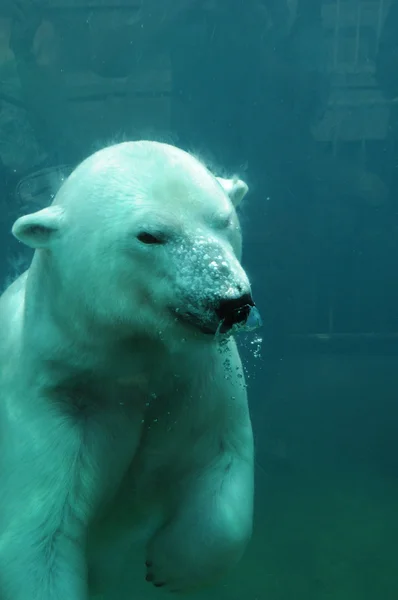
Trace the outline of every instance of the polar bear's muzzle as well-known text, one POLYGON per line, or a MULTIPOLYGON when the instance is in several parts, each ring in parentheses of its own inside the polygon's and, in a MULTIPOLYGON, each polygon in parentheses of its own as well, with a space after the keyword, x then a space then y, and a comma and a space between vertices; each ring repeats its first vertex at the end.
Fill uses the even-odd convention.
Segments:
POLYGON ((178 320, 190 327, 210 335, 230 335, 236 332, 257 329, 261 324, 261 319, 252 297, 250 283, 246 273, 233 251, 232 246, 214 236, 192 235, 181 240, 174 248, 170 248, 169 253, 173 255, 173 269, 170 273, 170 278, 173 284, 173 294, 170 298, 178 298, 178 308, 172 309, 178 320))

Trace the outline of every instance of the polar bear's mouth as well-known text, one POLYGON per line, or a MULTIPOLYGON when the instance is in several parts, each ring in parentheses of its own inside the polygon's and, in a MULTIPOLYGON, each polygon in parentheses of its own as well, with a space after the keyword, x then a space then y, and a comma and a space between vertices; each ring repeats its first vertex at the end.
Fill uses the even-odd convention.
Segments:
POLYGON ((179 310, 175 310, 174 313, 178 320, 182 322, 186 325, 199 331, 207 335, 212 335, 214 336, 217 332, 219 325, 218 323, 214 323, 214 325, 210 322, 202 318, 198 315, 192 312, 188 311, 183 312, 179 310))
POLYGON ((252 299, 247 295, 236 301, 228 301, 228 306, 233 308, 228 311, 218 314, 220 310, 216 311, 214 316, 217 318, 212 318, 212 314, 206 315, 199 315, 189 311, 174 311, 178 319, 207 335, 220 336, 229 336, 235 333, 246 331, 246 332, 255 330, 262 326, 261 316, 252 299), (246 301, 248 302, 242 302, 242 299, 246 301))

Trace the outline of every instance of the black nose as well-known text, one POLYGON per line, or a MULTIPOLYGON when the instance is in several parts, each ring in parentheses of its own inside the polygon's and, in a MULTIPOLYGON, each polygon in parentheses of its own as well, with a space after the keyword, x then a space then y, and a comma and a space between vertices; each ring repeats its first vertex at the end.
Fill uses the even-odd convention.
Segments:
POLYGON ((250 294, 245 294, 238 298, 223 300, 220 302, 216 310, 217 316, 222 324, 220 330, 222 334, 228 331, 235 325, 245 323, 249 316, 251 309, 254 305, 253 299, 250 294))

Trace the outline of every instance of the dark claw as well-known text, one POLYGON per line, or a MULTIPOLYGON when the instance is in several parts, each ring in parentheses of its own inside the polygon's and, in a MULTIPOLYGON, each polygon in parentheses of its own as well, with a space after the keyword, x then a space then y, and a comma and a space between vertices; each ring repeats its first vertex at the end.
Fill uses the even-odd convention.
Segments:
POLYGON ((154 583, 154 586, 157 587, 163 587, 165 584, 165 582, 160 582, 158 583, 154 583))
POLYGON ((153 565, 152 561, 147 560, 145 563, 146 567, 150 568, 150 567, 154 566, 153 565))
POLYGON ((147 582, 152 582, 154 578, 155 577, 151 574, 147 574, 145 579, 146 579, 147 582))

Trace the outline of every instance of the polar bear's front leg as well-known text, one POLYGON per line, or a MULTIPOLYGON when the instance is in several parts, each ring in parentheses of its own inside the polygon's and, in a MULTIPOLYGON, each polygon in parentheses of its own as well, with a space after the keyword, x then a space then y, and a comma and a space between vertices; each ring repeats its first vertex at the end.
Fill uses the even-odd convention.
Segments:
POLYGON ((54 531, 51 536, 45 533, 41 536, 39 531, 31 531, 28 527, 26 532, 21 531, 19 535, 14 532, 11 540, 7 534, 3 535, 0 541, 1 548, 0 555, 0 600, 87 600, 86 566, 84 560, 84 543, 79 543, 60 531, 54 531))
POLYGON ((193 475, 174 516, 155 536, 149 546, 147 556, 147 580, 159 587, 165 586, 172 591, 189 591, 215 582, 233 566, 240 559, 251 536, 253 508, 253 467, 251 461, 225 454, 219 458, 219 463, 210 465, 204 472, 193 475))

